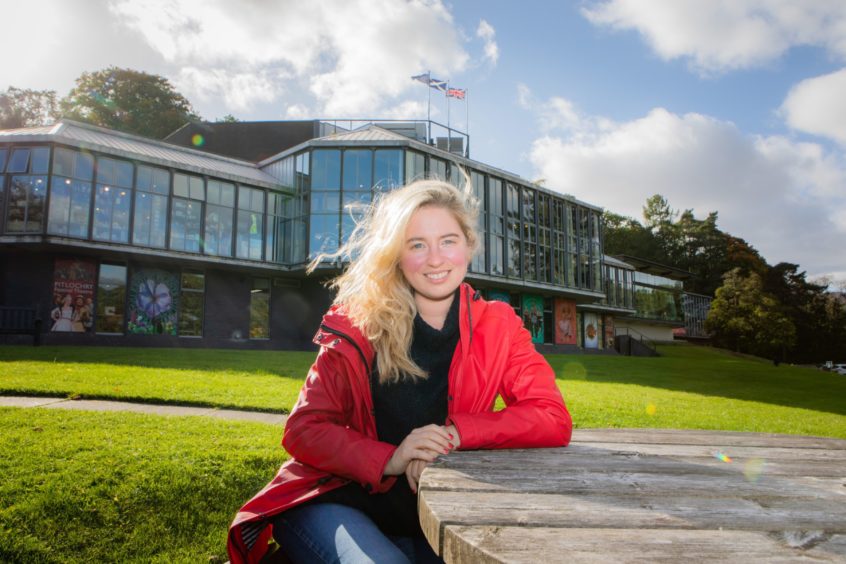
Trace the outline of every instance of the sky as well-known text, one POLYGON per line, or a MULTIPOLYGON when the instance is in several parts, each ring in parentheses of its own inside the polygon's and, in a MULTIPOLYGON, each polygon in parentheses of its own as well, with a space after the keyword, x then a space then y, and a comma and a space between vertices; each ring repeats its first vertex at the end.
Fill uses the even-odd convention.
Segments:
POLYGON ((719 228, 749 241, 769 263, 794 262, 812 278, 824 276, 846 284, 846 3, 842 0, 521 0, 311 0, 32 0, 4 3, 5 26, 0 45, 6 55, 0 67, 0 88, 52 89, 64 97, 82 72, 117 66, 165 76, 204 119, 212 121, 228 114, 245 121, 322 118, 424 119, 430 110, 432 119, 469 132, 471 158, 623 215, 641 220, 643 203, 653 194, 662 194, 676 210, 692 209, 699 219, 717 210, 719 228), (410 77, 426 72, 468 92, 465 101, 445 98, 429 88, 410 77))

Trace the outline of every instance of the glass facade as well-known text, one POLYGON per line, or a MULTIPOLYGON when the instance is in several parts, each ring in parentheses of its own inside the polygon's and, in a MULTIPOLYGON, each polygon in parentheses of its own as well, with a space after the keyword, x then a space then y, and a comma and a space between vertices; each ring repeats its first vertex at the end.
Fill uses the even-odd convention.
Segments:
POLYGON ((5 232, 10 233, 42 233, 44 228, 44 215, 46 199, 50 149, 46 147, 15 147, 10 150, 6 164, 5 173, 9 183, 6 214, 5 232))
POLYGON ((203 249, 206 254, 228 257, 232 255, 233 233, 233 216, 235 204, 236 188, 234 184, 210 179, 207 184, 207 197, 205 213, 205 222, 204 231, 205 235, 203 249))
POLYGON ((100 264, 96 302, 95 329, 97 333, 118 334, 124 334, 127 273, 127 266, 107 264, 100 264))
POLYGON ((262 278, 255 278, 253 281, 250 297, 250 316, 249 339, 270 339, 270 279, 262 278))
POLYGON ((634 272, 634 304, 637 311, 636 316, 645 319, 679 322, 684 321, 682 302, 683 282, 642 272, 634 272))
POLYGON ((201 273, 195 273, 183 272, 181 276, 181 288, 178 317, 178 336, 203 337, 203 318, 205 283, 205 276, 201 273))
POLYGON ((142 165, 137 168, 137 175, 135 195, 135 205, 133 227, 133 244, 157 248, 165 248, 166 244, 168 205, 168 201, 170 193, 170 171, 161 168, 142 165))
POLYGON ((632 309, 634 300, 633 279, 634 271, 628 269, 610 265, 605 265, 605 298, 601 303, 615 307, 632 309))
POLYGON ((54 152, 48 220, 48 233, 52 234, 83 238, 87 238, 91 203, 92 185, 94 173, 94 159, 92 155, 63 148, 56 148, 54 152))

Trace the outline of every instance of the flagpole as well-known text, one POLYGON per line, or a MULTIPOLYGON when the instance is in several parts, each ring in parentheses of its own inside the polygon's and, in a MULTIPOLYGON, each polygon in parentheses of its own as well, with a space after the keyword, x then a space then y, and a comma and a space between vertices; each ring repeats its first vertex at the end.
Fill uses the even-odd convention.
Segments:
MULTIPOLYGON (((431 85, 427 89, 428 93, 427 112, 427 138, 426 142, 428 146, 431 142, 431 85)), ((431 77, 431 71, 427 71, 427 76, 431 77)))
POLYGON ((467 142, 465 150, 465 157, 469 159, 470 134, 469 109, 469 89, 465 89, 465 104, 466 118, 465 116, 466 124, 466 130, 467 142))
POLYGON ((446 87, 445 97, 447 102, 448 116, 447 125, 448 129, 447 134, 448 134, 447 139, 447 151, 451 153, 451 133, 450 110, 450 106, 451 108, 450 101, 449 91, 450 87, 448 82, 446 87))

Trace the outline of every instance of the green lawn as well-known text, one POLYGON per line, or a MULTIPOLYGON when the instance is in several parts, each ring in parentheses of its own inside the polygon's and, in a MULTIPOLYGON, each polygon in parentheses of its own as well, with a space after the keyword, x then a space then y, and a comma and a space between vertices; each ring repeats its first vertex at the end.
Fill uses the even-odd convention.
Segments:
MULTIPOLYGON (((846 377, 802 367, 776 366, 771 363, 714 349, 683 345, 661 346, 661 358, 638 358, 598 355, 553 355, 549 357, 577 427, 646 427, 718 429, 791 433, 846 438, 846 377)), ((243 408, 274 411, 290 411, 314 353, 167 349, 67 347, 6 347, 0 347, 0 393, 71 396, 243 408)))
POLYGON ((279 445, 280 429, 269 425, 194 417, 161 417, 127 413, 101 413, 38 409, 0 408, 0 562, 38 563, 67 562, 225 562, 226 530, 238 507, 270 479, 285 457, 279 445))
MULTIPOLYGON (((0 562, 224 562, 226 529, 238 507, 270 479, 286 455, 280 447, 281 429, 275 426, 198 417, 165 417, 124 413, 100 413, 0 407, 0 562)), ((634 358, 591 355, 553 355, 549 357, 577 427, 637 427, 698 428, 793 433, 846 438, 846 377, 806 368, 779 366, 717 350, 688 346, 664 346, 660 358, 634 358)), ((289 411, 314 355, 310 353, 128 348, 12 347, 0 347, 0 393, 74 396, 289 411)))

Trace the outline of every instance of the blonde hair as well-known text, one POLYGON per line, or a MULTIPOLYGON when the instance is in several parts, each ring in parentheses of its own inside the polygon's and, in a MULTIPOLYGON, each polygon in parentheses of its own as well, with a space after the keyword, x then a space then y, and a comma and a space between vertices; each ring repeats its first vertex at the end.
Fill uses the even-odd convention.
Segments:
POLYGON ((377 366, 380 382, 398 381, 404 374, 415 378, 424 378, 428 375, 410 358, 413 324, 417 311, 413 290, 398 267, 407 226, 413 214, 419 209, 426 206, 439 207, 450 211, 462 230, 472 255, 478 247, 478 235, 476 229, 478 217, 478 202, 472 195, 472 187, 468 181, 462 191, 445 182, 434 180, 419 180, 399 189, 377 196, 346 242, 336 253, 318 255, 310 264, 307 271, 311 272, 325 259, 350 258, 350 264, 343 273, 330 281, 329 286, 338 291, 334 303, 343 307, 347 315, 372 344, 376 352, 377 366))

